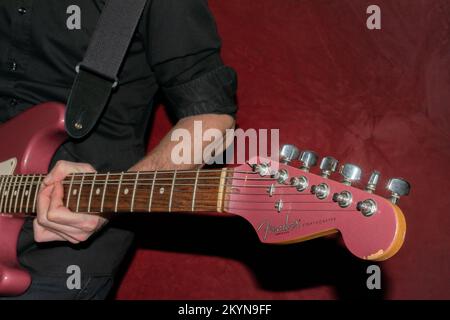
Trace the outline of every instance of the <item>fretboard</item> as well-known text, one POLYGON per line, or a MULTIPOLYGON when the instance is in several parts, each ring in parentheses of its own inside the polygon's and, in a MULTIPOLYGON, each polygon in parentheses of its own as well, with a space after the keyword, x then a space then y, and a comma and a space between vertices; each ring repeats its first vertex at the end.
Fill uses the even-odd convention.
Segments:
MULTIPOLYGON (((226 203, 229 185, 233 173, 232 169, 219 169, 217 170, 195 170, 140 172, 106 173, 83 173, 70 175, 62 182, 64 189, 64 205, 74 212, 87 213, 142 212, 222 212, 226 203)), ((35 215, 39 188, 46 175, 10 175, 0 177, 0 213, 24 213, 30 215, 35 215)))

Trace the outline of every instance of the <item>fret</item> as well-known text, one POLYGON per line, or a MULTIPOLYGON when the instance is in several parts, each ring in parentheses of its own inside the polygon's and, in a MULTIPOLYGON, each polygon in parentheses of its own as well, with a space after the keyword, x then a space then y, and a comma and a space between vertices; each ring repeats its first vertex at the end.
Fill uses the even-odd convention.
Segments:
POLYGON ((13 183, 14 175, 10 175, 6 185, 4 195, 5 197, 3 205, 3 212, 9 212, 8 209, 8 205, 10 198, 10 193, 11 187, 13 183))
POLYGON ((20 200, 19 211, 20 212, 24 211, 22 210, 23 206, 24 196, 26 192, 26 188, 28 184, 29 175, 26 175, 26 178, 24 183, 21 189, 22 189, 21 202, 20 200))
POLYGON ((120 176, 119 183, 116 196, 115 207, 114 212, 117 212, 118 204, 118 202, 120 194, 121 186, 124 172, 122 172, 120 176))
POLYGON ((108 172, 105 179, 103 192, 102 197, 100 212, 103 212, 105 196, 106 192, 107 184, 109 177, 109 172, 108 172))
POLYGON ((137 171, 136 175, 135 180, 133 191, 131 203, 131 208, 130 212, 133 212, 134 208, 135 197, 136 191, 139 175, 140 175, 140 171, 137 171))
POLYGON ((32 212, 36 212, 36 204, 40 187, 41 182, 44 176, 40 174, 38 178, 38 180, 36 184, 36 188, 34 198, 32 212))
POLYGON ((10 193, 13 182, 13 179, 16 177, 13 175, 11 175, 9 180, 7 184, 7 189, 5 193, 5 197, 3 210, 6 212, 9 212, 8 208, 8 204, 10 201, 10 193))
POLYGON ((169 207, 168 211, 171 212, 172 203, 174 187, 175 182, 176 178, 177 170, 175 170, 173 174, 172 185, 170 194, 169 203, 169 207))
POLYGON ((85 177, 85 173, 83 173, 82 176, 79 189, 78 192, 77 203, 75 212, 78 213, 79 211, 80 197, 81 199, 82 190, 84 182, 85 177))
POLYGON ((20 175, 18 190, 15 190, 16 194, 15 202, 14 207, 14 213, 16 213, 18 200, 20 193, 21 188, 22 190, 22 182, 24 175, 20 175))
POLYGON ((2 179, 2 185, 1 192, 0 197, 1 195, 0 202, 0 212, 3 212, 3 204, 4 200, 5 192, 8 182, 8 180, 10 176, 3 176, 2 179))
POLYGON ((27 197, 26 208, 25 213, 28 213, 29 207, 30 198, 32 191, 32 190, 36 176, 34 173, 32 176, 32 181, 31 179, 29 190, 27 190, 27 197))
POLYGON ((12 182, 15 176, 11 175, 9 181, 7 183, 7 189, 5 194, 4 205, 3 209, 5 212, 9 212, 8 209, 8 204, 10 197, 12 182))
POLYGON ((198 179, 200 171, 200 166, 197 170, 195 179, 193 192, 192 203, 191 209, 192 213, 194 211, 195 203, 196 193, 197 189, 198 179))
POLYGON ((97 172, 95 172, 94 175, 91 186, 90 194, 89 196, 87 212, 90 212, 92 199, 93 191, 95 186, 95 182, 97 174, 97 172))
POLYGON ((71 193, 72 188, 75 176, 75 174, 72 174, 70 182, 68 191, 67 196, 66 203, 66 207, 69 208, 69 204, 71 193))
POLYGON ((13 182, 13 178, 14 180, 15 176, 11 175, 9 180, 8 183, 8 189, 6 191, 6 196, 4 204, 4 211, 9 212, 11 212, 8 209, 8 202, 10 202, 11 190, 13 182))
POLYGON ((223 168, 221 172, 219 183, 219 188, 217 198, 217 212, 222 212, 223 210, 224 195, 227 172, 227 168, 223 168))
POLYGON ((156 169, 154 172, 153 180, 150 193, 150 198, 149 203, 148 212, 151 212, 152 203, 153 199, 153 195, 155 183, 156 178, 157 174, 158 171, 156 169))
POLYGON ((3 182, 5 178, 5 177, 6 176, 2 175, 0 181, 0 196, 3 188, 3 182))
POLYGON ((14 197, 15 190, 17 181, 18 179, 18 175, 15 175, 14 182, 12 186, 11 194, 9 200, 9 205, 8 212, 11 213, 12 213, 12 205, 14 197))

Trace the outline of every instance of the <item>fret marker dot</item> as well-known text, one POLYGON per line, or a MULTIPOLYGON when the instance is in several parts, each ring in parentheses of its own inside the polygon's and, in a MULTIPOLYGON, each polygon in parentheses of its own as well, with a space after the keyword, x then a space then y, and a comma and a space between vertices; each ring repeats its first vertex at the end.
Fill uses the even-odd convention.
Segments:
POLYGON ((30 193, 29 192, 27 189, 25 192, 25 196, 26 196, 30 193))
POLYGON ((160 194, 163 194, 165 190, 164 187, 161 187, 159 191, 160 194))
POLYGON ((129 192, 129 189, 127 188, 124 189, 124 193, 126 196, 129 192))
POLYGON ((18 192, 17 191, 16 189, 14 192, 14 196, 16 196, 18 192))
POLYGON ((96 195, 99 195, 101 191, 100 188, 97 188, 96 191, 96 195))
POLYGON ((77 193, 77 189, 74 189, 73 191, 73 195, 76 195, 77 193))

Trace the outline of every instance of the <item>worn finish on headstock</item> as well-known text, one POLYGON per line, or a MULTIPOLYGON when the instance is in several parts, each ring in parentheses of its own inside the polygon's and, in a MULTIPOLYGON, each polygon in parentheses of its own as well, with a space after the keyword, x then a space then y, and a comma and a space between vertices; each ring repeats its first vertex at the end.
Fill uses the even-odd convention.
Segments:
MULTIPOLYGON (((381 196, 354 187, 286 164, 272 162, 270 166, 254 167, 257 172, 252 172, 248 165, 235 168, 231 185, 227 187, 229 194, 224 211, 241 216, 250 222, 256 231, 261 241, 265 243, 282 244, 299 242, 333 233, 340 232, 347 247, 356 256, 363 259, 381 261, 393 256, 401 247, 404 239, 406 228, 405 219, 400 208, 381 196), (361 203, 366 200, 371 200, 375 205, 376 210, 369 215, 361 211, 361 203), (298 189, 295 185, 297 178, 306 183, 306 187, 298 189), (350 196, 346 204, 338 201, 338 195, 350 196), (283 180, 279 180, 280 174, 287 175, 283 180)), ((249 164, 264 164, 271 162, 266 159, 256 158, 250 160, 249 164)))

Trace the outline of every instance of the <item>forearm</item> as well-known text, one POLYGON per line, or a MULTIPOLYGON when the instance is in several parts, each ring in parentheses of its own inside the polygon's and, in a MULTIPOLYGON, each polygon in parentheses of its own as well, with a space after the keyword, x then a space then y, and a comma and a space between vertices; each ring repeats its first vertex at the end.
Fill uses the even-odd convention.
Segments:
MULTIPOLYGON (((234 120, 230 115, 210 114, 204 114, 184 118, 180 120, 151 152, 139 162, 129 169, 129 171, 143 171, 179 169, 186 169, 186 170, 198 168, 202 154, 194 154, 194 145, 194 121, 202 121, 202 131, 204 132, 209 129, 219 129, 224 136, 227 129, 234 128, 234 120), (190 163, 180 164, 175 164, 172 160, 172 149, 180 142, 171 140, 172 132, 178 129, 184 129, 191 133, 191 157, 192 161, 190 163)), ((201 140, 202 149, 211 142, 201 140)))

